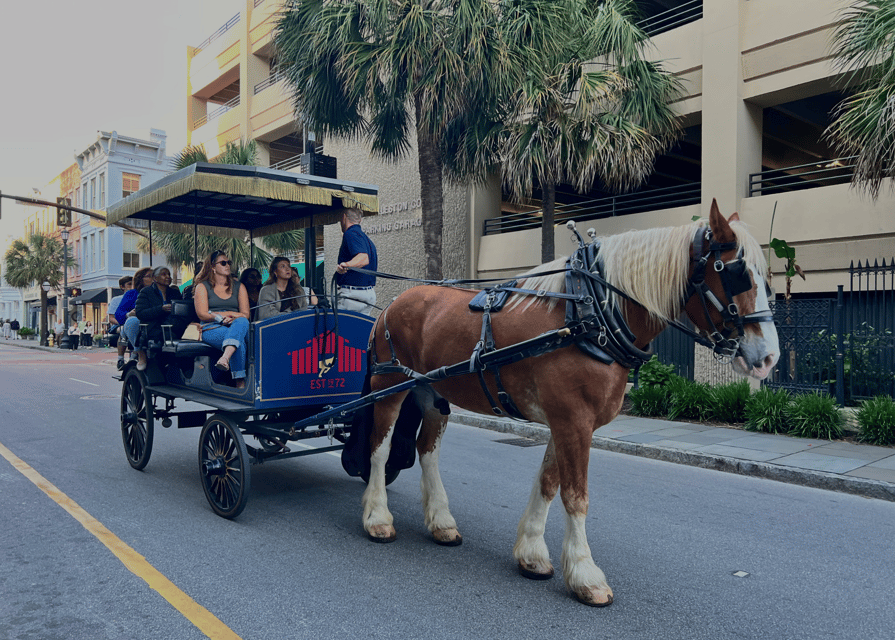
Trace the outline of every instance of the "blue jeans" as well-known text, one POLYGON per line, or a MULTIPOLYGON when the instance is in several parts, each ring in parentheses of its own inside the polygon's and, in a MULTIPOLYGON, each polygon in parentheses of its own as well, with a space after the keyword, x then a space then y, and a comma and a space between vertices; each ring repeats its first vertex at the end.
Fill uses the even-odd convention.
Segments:
POLYGON ((138 338, 140 326, 140 321, 135 315, 127 318, 121 329, 122 334, 126 337, 131 346, 136 350, 136 343, 138 338))
POLYGON ((249 328, 249 321, 245 318, 241 317, 235 319, 229 327, 214 322, 202 324, 202 331, 201 338, 203 342, 222 350, 228 346, 233 346, 237 349, 230 358, 230 370, 232 378, 241 379, 246 377, 246 353, 247 349, 246 338, 249 328))

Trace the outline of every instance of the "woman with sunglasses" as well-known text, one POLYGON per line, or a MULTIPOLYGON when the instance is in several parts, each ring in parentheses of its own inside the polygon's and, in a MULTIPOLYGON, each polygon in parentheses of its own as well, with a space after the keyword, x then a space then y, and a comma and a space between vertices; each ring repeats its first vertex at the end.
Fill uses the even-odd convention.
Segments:
POLYGON ((289 260, 281 255, 273 259, 269 271, 270 275, 259 295, 256 319, 263 320, 280 314, 307 308, 309 303, 313 306, 317 304, 316 296, 311 292, 306 293, 293 271, 289 260))
POLYGON ((237 388, 245 387, 246 367, 246 338, 249 327, 250 308, 247 291, 231 274, 232 262, 223 251, 214 251, 205 263, 196 278, 193 293, 196 313, 201 323, 201 340, 223 350, 223 354, 215 365, 218 370, 230 372, 237 388))

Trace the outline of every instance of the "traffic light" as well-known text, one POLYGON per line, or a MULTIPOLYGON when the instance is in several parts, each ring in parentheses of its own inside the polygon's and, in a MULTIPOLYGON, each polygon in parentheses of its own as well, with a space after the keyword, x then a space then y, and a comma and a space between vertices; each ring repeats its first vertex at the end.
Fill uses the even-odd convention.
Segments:
MULTIPOLYGON (((57 207, 57 226, 62 227, 70 227, 72 222, 71 210, 66 208, 57 207)), ((71 198, 57 197, 57 205, 71 206, 71 198)))
POLYGON ((77 287, 71 287, 69 290, 69 297, 72 298, 77 297, 81 295, 81 289, 77 287))

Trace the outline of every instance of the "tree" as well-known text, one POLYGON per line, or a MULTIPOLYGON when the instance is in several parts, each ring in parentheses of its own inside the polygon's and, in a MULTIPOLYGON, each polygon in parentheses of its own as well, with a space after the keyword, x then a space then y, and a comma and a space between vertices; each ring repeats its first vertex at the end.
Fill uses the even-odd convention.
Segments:
POLYGON ((895 36, 895 0, 862 0, 853 2, 841 12, 842 20, 835 29, 832 42, 832 50, 837 67, 842 73, 842 84, 854 86, 854 92, 835 108, 833 121, 826 133, 844 155, 857 155, 852 185, 876 199, 883 179, 895 176, 895 36))
POLYGON ((640 185, 652 172, 656 156, 668 148, 677 136, 678 125, 670 104, 680 91, 680 83, 658 65, 643 58, 648 37, 633 23, 630 0, 606 0, 600 3, 572 2, 551 2, 552 11, 544 11, 542 2, 521 2, 502 24, 507 33, 503 40, 516 49, 509 58, 524 66, 514 74, 525 78, 505 102, 504 128, 497 131, 505 185, 516 199, 530 197, 536 185, 542 190, 542 263, 555 259, 554 238, 554 213, 557 184, 572 184, 578 191, 588 191, 597 179, 610 191, 624 191, 640 185), (525 69, 539 70, 526 74, 525 69))
POLYGON ((325 136, 366 140, 375 156, 391 162, 408 155, 415 137, 421 190, 423 240, 426 259, 426 278, 442 279, 442 249, 444 152, 450 127, 470 112, 470 96, 483 94, 470 89, 474 84, 491 82, 501 46, 494 38, 499 3, 458 0, 393 0, 367 1, 297 0, 284 6, 274 32, 274 44, 279 66, 291 91, 295 113, 310 129, 325 136))
POLYGON ((20 289, 24 289, 37 285, 40 292, 41 305, 40 326, 40 339, 42 344, 46 344, 48 323, 47 310, 48 292, 43 290, 42 283, 47 282, 53 287, 59 286, 64 277, 61 266, 63 262, 63 244, 49 235, 33 234, 26 243, 22 238, 14 240, 5 255, 5 279, 10 286, 20 289))
MULTIPOLYGON (((193 264, 196 255, 201 259, 216 250, 224 250, 236 265, 245 265, 263 270, 269 266, 273 257, 270 250, 279 255, 295 255, 303 247, 304 237, 303 229, 269 235, 261 240, 265 248, 258 247, 252 252, 246 238, 237 238, 208 235, 200 235, 194 239, 193 234, 177 232, 153 232, 153 249, 161 251, 170 265, 193 264), (250 259, 253 252, 254 260, 250 259)), ((257 143, 253 140, 228 142, 221 154, 214 159, 213 163, 251 166, 257 163, 257 143)), ((175 169, 179 170, 198 162, 210 162, 203 145, 185 147, 174 159, 175 169)), ((139 250, 149 252, 148 238, 140 239, 139 250)))

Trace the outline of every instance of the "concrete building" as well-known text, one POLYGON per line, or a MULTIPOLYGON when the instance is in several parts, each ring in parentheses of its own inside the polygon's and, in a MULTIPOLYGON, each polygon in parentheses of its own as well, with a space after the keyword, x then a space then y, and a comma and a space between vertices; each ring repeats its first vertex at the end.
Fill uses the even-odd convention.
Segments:
MULTIPOLYGON (((839 158, 823 137, 833 106, 842 98, 830 54, 830 38, 845 0, 642 0, 643 26, 653 38, 655 59, 662 60, 682 81, 686 92, 676 105, 685 134, 675 148, 659 160, 651 180, 634 194, 615 196, 596 189, 583 196, 562 185, 557 194, 556 254, 573 250, 563 223, 569 217, 605 236, 625 230, 686 224, 696 215, 707 215, 713 197, 727 215, 737 210, 758 239, 767 244, 772 234, 796 247, 798 262, 809 275, 792 286, 795 294, 828 294, 846 282, 850 260, 891 258, 895 250, 895 216, 889 215, 894 201, 886 184, 877 203, 862 199, 849 186, 849 158, 839 158)), ((261 145, 261 164, 298 171, 310 136, 295 119, 283 83, 272 67, 271 31, 280 2, 273 0, 246 0, 245 8, 199 47, 189 49, 188 133, 191 144, 204 144, 211 157, 229 141, 254 138, 261 145)), ((486 188, 454 188, 445 193, 444 277, 504 277, 529 268, 540 262, 539 202, 514 203, 505 198, 497 175, 486 188)), ((423 273, 420 190, 415 157, 396 164, 380 163, 360 144, 326 139, 323 150, 337 159, 339 176, 380 186, 380 213, 363 223, 379 247, 381 270, 411 276, 423 273)), ((333 264, 339 241, 338 228, 327 228, 324 232, 327 264, 333 264)), ((387 281, 378 286, 380 303, 387 303, 401 286, 387 281)), ((782 261, 770 258, 780 290, 782 261)))

